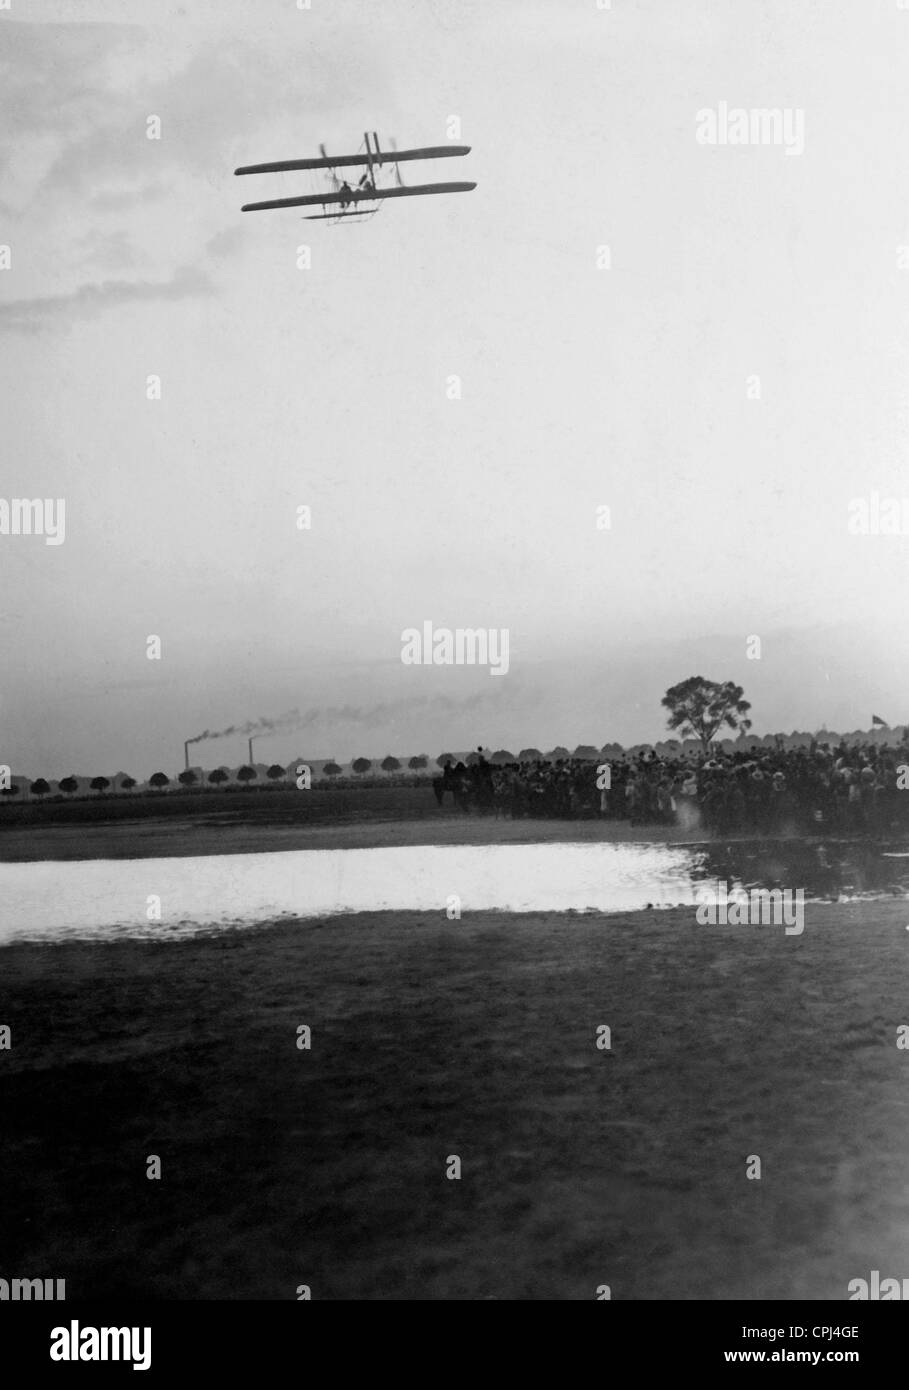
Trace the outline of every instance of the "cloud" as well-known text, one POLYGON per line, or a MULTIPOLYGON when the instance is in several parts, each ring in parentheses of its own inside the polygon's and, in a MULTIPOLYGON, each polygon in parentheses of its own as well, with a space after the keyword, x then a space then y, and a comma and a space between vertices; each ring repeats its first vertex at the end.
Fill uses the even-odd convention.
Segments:
POLYGON ((87 277, 93 274, 104 274, 106 279, 112 277, 114 272, 132 272, 137 274, 143 270, 147 272, 155 268, 147 263, 148 257, 144 258, 145 264, 141 263, 136 247, 124 230, 102 234, 93 229, 74 242, 73 250, 82 254, 80 263, 87 277))
POLYGON ((106 309, 137 302, 177 301, 212 293, 213 285, 205 272, 191 267, 182 267, 168 280, 163 282, 110 280, 95 284, 83 284, 70 293, 16 300, 0 305, 0 330, 33 332, 49 325, 62 313, 68 320, 89 318, 106 309))
POLYGON ((246 235, 244 227, 238 225, 224 228, 212 236, 205 245, 205 254, 214 258, 224 258, 241 249, 246 243, 246 235))
POLYGON ((117 212, 131 209, 137 205, 147 203, 165 196, 168 190, 165 182, 160 179, 144 180, 136 186, 102 189, 92 195, 88 200, 92 208, 100 212, 117 212))
POLYGON ((34 23, 6 18, 3 22, 3 48, 0 57, 0 76, 8 103, 4 124, 7 136, 30 139, 49 132, 57 136, 76 134, 88 122, 103 116, 104 102, 103 88, 109 85, 108 70, 120 64, 142 39, 143 30, 136 25, 86 21, 67 23, 34 23))
MULTIPOLYGON (((3 240, 15 248, 15 279, 4 275, 2 289, 17 296, 0 305, 0 330, 29 332, 139 301, 172 302, 214 291, 221 267, 241 252, 248 229, 242 231, 233 168, 271 144, 293 152, 300 140, 301 83, 310 127, 308 149, 324 128, 315 113, 333 110, 347 84, 362 85, 370 76, 364 36, 354 30, 336 50, 301 52, 284 41, 284 30, 266 26, 251 37, 245 28, 176 26, 151 20, 148 24, 3 22, 4 46, 0 56, 0 83, 11 109, 1 159, 3 240), (147 125, 152 115, 161 127, 147 125)), ((292 9, 287 24, 297 29, 292 9)))

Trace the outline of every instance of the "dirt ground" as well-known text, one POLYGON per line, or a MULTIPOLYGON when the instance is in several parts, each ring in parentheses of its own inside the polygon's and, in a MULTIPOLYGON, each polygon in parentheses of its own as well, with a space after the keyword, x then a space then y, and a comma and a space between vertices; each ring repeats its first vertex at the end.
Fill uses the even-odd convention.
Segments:
POLYGON ((690 910, 603 916, 374 914, 265 927, 183 942, 9 946, 1 952, 0 1021, 12 1027, 12 1050, 0 1052, 0 1276, 66 1277, 68 1297, 294 1299, 301 1283, 322 1299, 590 1299, 607 1283, 614 1299, 845 1299, 850 1278, 909 1274, 909 1052, 896 1049, 897 1027, 908 1023, 905 903, 808 904, 804 935, 788 937, 773 927, 698 927, 690 910), (762 1160, 760 1181, 745 1178, 749 1154, 762 1160), (295 1046, 301 1024, 312 1028, 311 1051, 295 1046), (595 1046, 601 1024, 611 1028, 611 1051, 595 1046), (151 1154, 162 1160, 161 1180, 145 1177, 151 1154), (452 1154, 461 1158, 461 1180, 445 1177, 452 1154))

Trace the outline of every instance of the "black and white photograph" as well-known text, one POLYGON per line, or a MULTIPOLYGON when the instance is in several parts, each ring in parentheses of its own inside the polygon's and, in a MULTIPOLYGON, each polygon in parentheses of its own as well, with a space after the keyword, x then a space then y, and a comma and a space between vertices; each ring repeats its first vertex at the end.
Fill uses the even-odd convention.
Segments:
MULTIPOLYGON (((731 1315, 706 1345, 710 1363, 860 1362, 859 1305, 909 1298, 909 653, 904 639, 909 555, 909 4, 902 0, 104 0, 0 0, 0 1318, 44 1317, 31 1366, 108 1360, 152 1370, 154 1327, 168 1305, 224 1304, 239 1328, 257 1303, 600 1301, 610 1333, 647 1303, 644 1337, 660 1341, 659 1303, 731 1315)), ((299 1333, 318 1310, 284 1311, 299 1333)))

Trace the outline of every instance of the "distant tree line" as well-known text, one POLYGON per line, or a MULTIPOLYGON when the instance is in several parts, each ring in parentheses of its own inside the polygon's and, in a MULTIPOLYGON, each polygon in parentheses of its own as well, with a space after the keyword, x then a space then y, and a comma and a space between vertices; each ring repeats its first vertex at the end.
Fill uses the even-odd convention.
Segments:
MULTIPOLYGON (((185 789, 189 790, 207 782, 212 787, 220 787, 231 780, 230 774, 223 768, 215 768, 204 777, 188 768, 177 775, 176 782, 185 789)), ((126 774, 115 783, 103 774, 90 779, 89 789, 102 797, 113 785, 114 790, 131 791, 138 785, 136 779, 126 774)), ((29 793, 39 801, 52 793, 52 786, 46 778, 37 778, 29 784, 29 793)), ((148 778, 148 786, 156 792, 162 792, 172 784, 169 776, 162 771, 156 771, 148 778)), ((268 767, 265 774, 270 783, 277 784, 290 776, 288 768, 276 763, 268 767)), ((79 781, 73 774, 60 780, 57 787, 66 797, 74 797, 79 790, 79 781)), ((236 772, 236 781, 245 786, 258 780, 259 773, 255 767, 244 765, 236 772)), ((374 769, 373 760, 359 756, 351 764, 352 771, 361 778, 374 769)), ((389 775, 402 770, 402 762, 392 755, 387 755, 378 765, 382 772, 389 775)), ((414 755, 407 761, 407 768, 414 773, 427 768, 429 760, 427 755, 414 755)), ((329 778, 339 778, 343 773, 343 767, 332 759, 323 764, 322 773, 329 778)), ((2 792, 8 796, 17 796, 21 789, 19 785, 14 784, 2 792)))

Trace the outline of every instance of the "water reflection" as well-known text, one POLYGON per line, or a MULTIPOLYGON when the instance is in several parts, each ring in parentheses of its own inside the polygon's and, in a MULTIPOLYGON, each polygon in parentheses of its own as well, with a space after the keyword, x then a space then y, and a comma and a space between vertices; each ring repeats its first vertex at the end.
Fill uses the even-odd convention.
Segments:
POLYGON ((740 883, 745 887, 803 887, 806 898, 834 900, 872 895, 905 895, 909 889, 909 855, 898 845, 840 841, 812 842, 787 840, 783 841, 745 841, 704 846, 697 875, 740 883))

